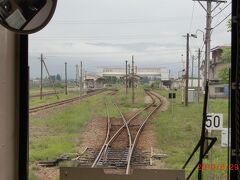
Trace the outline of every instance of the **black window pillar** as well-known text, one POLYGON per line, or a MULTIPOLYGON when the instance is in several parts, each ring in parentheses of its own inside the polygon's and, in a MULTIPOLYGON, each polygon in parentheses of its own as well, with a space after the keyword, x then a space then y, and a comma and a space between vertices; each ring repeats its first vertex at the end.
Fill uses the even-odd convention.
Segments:
POLYGON ((29 77, 28 56, 28 35, 20 35, 19 38, 19 55, 20 59, 18 64, 19 70, 18 89, 19 105, 19 158, 19 180, 27 180, 28 178, 28 140, 29 130, 28 99, 28 94, 29 88, 28 90, 29 82, 29 77))
MULTIPOLYGON (((232 45, 231 78, 231 160, 230 164, 240 164, 240 85, 239 87, 240 79, 240 47, 239 43, 240 37, 240 27, 239 23, 240 13, 240 1, 238 0, 232 0, 232 45)), ((240 172, 236 170, 232 170, 231 172, 230 170, 230 179, 233 180, 240 180, 240 172)))

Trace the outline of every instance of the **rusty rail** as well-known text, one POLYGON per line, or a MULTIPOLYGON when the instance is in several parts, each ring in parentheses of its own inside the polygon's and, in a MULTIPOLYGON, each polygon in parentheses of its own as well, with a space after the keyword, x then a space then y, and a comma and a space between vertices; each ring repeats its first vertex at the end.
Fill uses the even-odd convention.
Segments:
MULTIPOLYGON (((136 137, 135 140, 132 144, 132 139, 130 130, 128 126, 130 122, 138 116, 143 112, 151 107, 152 107, 155 105, 156 101, 153 97, 152 93, 147 90, 145 90, 145 93, 152 99, 152 103, 147 106, 136 113, 127 121, 126 119, 120 110, 120 109, 117 104, 113 102, 114 105, 120 114, 122 119, 124 123, 123 124, 114 134, 110 139, 109 134, 110 130, 109 121, 108 124, 108 128, 106 138, 102 147, 97 156, 97 157, 91 167, 94 168, 101 159, 102 156, 107 153, 107 151, 111 143, 113 143, 120 134, 126 128, 128 135, 129 146, 128 149, 128 155, 126 164, 131 161, 132 154, 134 149, 133 146, 134 145, 135 147, 136 143, 136 137)), ((130 166, 127 165, 127 167, 126 174, 129 174, 130 166)), ((157 108, 154 108, 154 111, 150 113, 149 117, 147 119, 155 112, 155 109, 159 108, 159 106, 155 107, 157 108)), ((108 120, 110 120, 109 113, 107 113, 108 117, 108 120)), ((139 128, 143 129, 143 125, 139 128)), ((140 131, 138 134, 137 136, 141 135, 140 134, 140 131)))
POLYGON ((76 97, 65 100, 60 101, 56 102, 43 105, 37 107, 29 108, 29 113, 33 113, 48 109, 58 106, 59 106, 70 103, 86 98, 91 96, 104 92, 109 90, 107 89, 102 89, 104 90, 95 91, 85 95, 81 97, 76 97))
POLYGON ((130 153, 129 153, 127 165, 126 172, 127 175, 130 174, 131 161, 133 154, 133 153, 135 149, 139 138, 146 124, 149 119, 156 111, 162 104, 161 99, 156 95, 154 93, 150 93, 149 95, 151 94, 152 97, 152 95, 155 96, 158 100, 159 98, 159 103, 150 113, 145 119, 138 130, 138 131, 134 139, 133 144, 132 144, 130 153))
POLYGON ((111 122, 110 116, 109 113, 109 109, 107 104, 107 100, 108 99, 104 98, 106 110, 107 118, 107 131, 106 138, 102 147, 99 153, 91 167, 92 167, 92 168, 96 166, 96 165, 99 161, 101 158, 106 145, 108 141, 110 136, 111 122))

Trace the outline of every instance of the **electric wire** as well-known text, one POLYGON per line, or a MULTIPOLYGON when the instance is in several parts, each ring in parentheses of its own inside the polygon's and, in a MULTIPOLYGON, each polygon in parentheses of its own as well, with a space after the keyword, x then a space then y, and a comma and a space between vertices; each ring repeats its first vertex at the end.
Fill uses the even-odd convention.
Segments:
POLYGON ((186 21, 186 17, 160 17, 162 18, 157 18, 139 19, 101 19, 103 20, 99 19, 93 20, 95 19, 83 20, 79 19, 73 20, 57 20, 52 23, 53 25, 62 24, 73 24, 78 25, 76 24, 85 25, 99 25, 124 24, 128 24, 145 23, 155 23, 170 22, 174 22, 182 20, 186 21))
POLYGON ((231 13, 228 15, 222 20, 213 27, 212 30, 219 26, 220 25, 227 19, 231 16, 231 13))
POLYGON ((233 3, 231 2, 229 3, 216 14, 212 17, 214 18, 220 14, 222 12, 230 5, 233 3))

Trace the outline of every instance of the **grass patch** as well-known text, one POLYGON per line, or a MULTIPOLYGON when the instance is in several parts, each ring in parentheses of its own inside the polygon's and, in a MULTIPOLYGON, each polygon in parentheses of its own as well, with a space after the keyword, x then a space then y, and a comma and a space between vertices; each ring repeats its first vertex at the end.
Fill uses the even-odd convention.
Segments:
POLYGON ((34 171, 32 170, 30 170, 29 173, 29 180, 37 180, 37 178, 34 171))
POLYGON ((69 153, 76 152, 76 148, 81 144, 81 131, 87 122, 93 118, 98 117, 104 117, 105 115, 103 110, 105 107, 103 106, 102 99, 104 95, 98 95, 89 98, 85 100, 78 104, 67 107, 61 111, 55 112, 43 117, 38 117, 30 116, 30 127, 46 128, 49 131, 47 136, 36 137, 30 134, 30 162, 42 160, 52 159, 64 153, 69 153), (93 112, 91 108, 96 107, 93 112))
MULTIPOLYGON (((31 136, 30 141, 30 162, 32 163, 39 160, 53 159, 64 153, 72 153, 77 152, 77 148, 81 146, 82 140, 82 130, 90 119, 102 117, 106 117, 106 110, 103 101, 106 98, 111 117, 121 117, 112 103, 112 99, 105 94, 101 94, 84 99, 81 103, 70 106, 60 111, 51 113, 42 117, 38 117, 30 116, 30 126, 46 129, 48 136, 31 136)), ((168 110, 160 114, 159 117, 155 117, 154 126, 155 124, 155 133, 159 148, 162 152, 167 154, 168 156, 163 162, 166 168, 175 169, 181 169, 181 168, 191 153, 200 138, 202 117, 203 102, 198 103, 190 103, 188 107, 184 107, 181 103, 181 92, 177 92, 177 98, 174 104, 174 116, 172 116, 171 103, 169 106, 168 110)), ((119 104, 122 111, 126 113, 146 106, 144 97, 145 97, 143 88, 136 88, 136 104, 131 104, 131 92, 130 90, 127 98, 123 87, 117 93, 114 100, 119 104)), ((217 144, 213 147, 213 164, 226 164, 227 160, 227 149, 221 147, 220 144, 221 139, 220 132, 214 132, 214 136, 218 138, 217 144)), ((209 113, 224 113, 224 125, 227 126, 228 101, 225 99, 211 99, 209 102, 209 113)), ((226 172, 224 171, 214 171, 214 175, 216 179, 220 179, 225 176, 226 172)), ((187 170, 188 173, 198 160, 198 153, 196 155, 187 170)), ((160 94, 168 98, 168 91, 155 90, 160 94)), ((208 177, 210 172, 208 171, 204 171, 204 177, 208 177)), ((204 163, 208 164, 211 161, 205 158, 204 163)), ((142 115, 144 118, 148 113, 142 115)), ((34 173, 31 177, 34 179, 34 173)))
MULTIPOLYGON (((40 93, 40 88, 36 87, 33 87, 29 89, 29 92, 30 96, 33 95, 39 95, 40 93)), ((52 92, 54 92, 54 89, 51 87, 44 87, 43 89, 43 93, 52 92)), ((56 87, 57 92, 62 91, 64 91, 64 88, 62 88, 56 87)))
POLYGON ((29 159, 30 161, 49 160, 56 159, 56 157, 64 153, 73 153, 75 149, 74 148, 73 138, 80 135, 76 135, 73 134, 69 135, 64 135, 52 137, 47 137, 37 140, 39 141, 34 142, 30 145, 31 147, 29 159))
MULTIPOLYGON (((48 160, 53 159, 64 153, 69 153, 76 152, 76 148, 81 145, 81 131, 88 121, 92 119, 102 117, 106 117, 106 110, 105 105, 103 101, 105 97, 107 101, 110 114, 111 117, 120 117, 118 112, 112 103, 112 97, 108 96, 104 94, 94 96, 90 97, 82 101, 81 103, 67 107, 61 111, 53 112, 41 117, 42 116, 30 116, 30 127, 42 128, 46 131, 47 135, 38 137, 34 136, 34 131, 32 135, 30 133, 30 155, 29 153, 30 162, 33 162, 41 160, 48 160)), ((132 108, 139 108, 144 106, 144 90, 139 88, 136 92, 136 104, 132 105, 128 105, 128 101, 124 94, 124 90, 122 88, 116 95, 116 103, 120 104, 120 107, 123 112, 128 112, 132 110, 132 108)))
MULTIPOLYGON (((181 92, 177 92, 177 98, 174 104, 174 117, 172 114, 171 104, 166 112, 162 112, 155 122, 155 131, 159 147, 163 152, 168 154, 167 158, 163 160, 163 162, 167 168, 176 169, 180 169, 190 155, 198 141, 200 137, 201 129, 203 104, 202 100, 199 104, 195 103, 190 103, 188 107, 184 107, 181 103, 181 92)), ((212 151, 213 155, 213 164, 227 164, 227 149, 221 147, 221 136, 220 132, 215 131, 213 135, 217 137, 218 140, 212 151)), ((224 113, 224 123, 226 128, 228 113, 228 101, 225 99, 209 99, 209 113, 224 113)), ((224 171, 214 171, 214 177, 218 179, 225 176, 226 172, 224 171)), ((187 168, 187 173, 196 164, 199 155, 197 154, 193 159, 191 164, 189 164, 189 168, 187 168)), ((160 94, 168 98, 168 91, 156 91, 160 94)), ((208 171, 204 171, 205 177, 208 177, 210 172, 208 171)), ((207 164, 211 161, 207 159, 203 162, 207 164)), ((192 179, 196 178, 196 176, 192 179)))
POLYGON ((65 95, 64 93, 60 93, 58 94, 59 98, 59 100, 55 95, 49 96, 43 96, 43 97, 42 101, 39 96, 39 98, 30 98, 30 99, 29 103, 30 107, 34 107, 42 105, 56 102, 64 100, 75 97, 79 96, 78 95, 77 93, 68 93, 68 95, 65 95))
POLYGON ((119 92, 117 93, 115 98, 117 103, 118 103, 121 108, 121 111, 125 113, 132 111, 134 109, 139 109, 145 107, 146 105, 144 101, 145 99, 145 93, 143 89, 144 88, 138 87, 140 88, 135 88, 135 102, 136 103, 132 104, 132 93, 130 88, 128 91, 128 93, 126 97, 125 88, 120 88, 119 92))

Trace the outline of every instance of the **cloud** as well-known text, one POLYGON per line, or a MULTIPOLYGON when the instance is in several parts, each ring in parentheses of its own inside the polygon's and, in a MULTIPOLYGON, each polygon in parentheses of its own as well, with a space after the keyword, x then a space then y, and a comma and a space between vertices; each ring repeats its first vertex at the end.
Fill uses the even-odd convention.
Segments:
MULTIPOLYGON (((186 40, 181 36, 192 30, 190 33, 195 33, 196 29, 200 29, 204 30, 206 18, 204 10, 196 3, 192 23, 193 27, 189 27, 192 13, 193 2, 188 0, 175 1, 163 0, 100 0, 59 0, 57 9, 55 14, 49 25, 41 31, 30 36, 30 49, 31 61, 35 62, 36 58, 42 53, 47 57, 49 68, 56 73, 63 71, 64 63, 67 60, 70 66, 74 67, 79 60, 84 60, 92 71, 98 66, 123 65, 125 60, 131 59, 131 55, 135 54, 136 62, 143 66, 160 66, 164 63, 170 63, 169 67, 176 69, 181 66, 175 65, 174 67, 171 63, 180 61, 181 54, 185 54, 185 48, 186 40)), ((224 23, 212 32, 212 46, 230 43, 230 35, 225 32, 225 25, 224 23)), ((191 39, 190 46, 192 53, 196 49, 202 46, 202 38, 191 39)), ((36 62, 36 66, 32 65, 31 73, 39 72, 39 62, 36 62)), ((231 10, 226 10, 226 14, 231 10)))
POLYGON ((156 47, 161 48, 182 48, 183 46, 182 44, 170 43, 162 43, 162 44, 154 42, 147 42, 129 43, 109 43, 104 42, 100 43, 86 43, 88 44, 103 47, 114 47, 123 48, 123 49, 132 51, 136 52, 140 52, 148 50, 148 49, 156 47))

